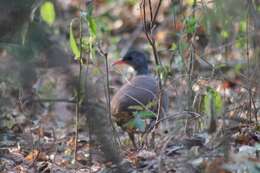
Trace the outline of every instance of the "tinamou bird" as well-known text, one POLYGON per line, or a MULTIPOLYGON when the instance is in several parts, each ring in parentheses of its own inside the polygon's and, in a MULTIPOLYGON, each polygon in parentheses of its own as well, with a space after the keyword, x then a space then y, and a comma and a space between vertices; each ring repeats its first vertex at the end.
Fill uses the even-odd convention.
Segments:
MULTIPOLYGON (((137 147, 135 140, 135 134, 138 130, 135 128, 128 126, 128 122, 135 118, 137 110, 134 107, 139 106, 145 107, 151 103, 155 103, 153 107, 149 110, 156 115, 158 107, 157 108, 158 103, 160 90, 159 88, 158 81, 155 77, 151 75, 148 69, 148 60, 147 56, 143 52, 136 50, 132 50, 127 53, 122 59, 115 62, 114 65, 122 64, 126 64, 134 68, 136 72, 136 76, 134 76, 131 80, 126 82, 115 94, 112 99, 111 104, 111 109, 112 115, 116 122, 122 129, 128 133, 129 137, 132 142, 134 147, 137 147)), ((168 103, 168 98, 165 94, 162 99, 162 106, 161 106, 164 111, 167 111, 168 103)), ((155 117, 151 117, 153 120, 155 117)))

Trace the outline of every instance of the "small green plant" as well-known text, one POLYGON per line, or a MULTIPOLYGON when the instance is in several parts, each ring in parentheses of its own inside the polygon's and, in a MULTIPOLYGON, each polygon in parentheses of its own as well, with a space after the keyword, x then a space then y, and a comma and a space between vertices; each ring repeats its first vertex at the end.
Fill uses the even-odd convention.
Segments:
POLYGON ((145 132, 146 124, 145 125, 145 120, 153 118, 155 118, 155 114, 153 112, 149 111, 137 111, 132 114, 134 114, 134 118, 129 121, 129 122, 125 124, 126 127, 132 129, 137 129, 141 132, 145 132))
POLYGON ((211 114, 220 115, 222 113, 223 105, 222 98, 220 94, 217 91, 210 87, 208 87, 206 93, 206 94, 203 99, 203 111, 206 115, 211 116, 213 115, 211 114))
POLYGON ((171 74, 171 70, 170 66, 166 65, 162 66, 163 65, 158 65, 156 68, 157 75, 158 73, 160 78, 162 81, 165 81, 170 74, 171 74))
POLYGON ((210 87, 208 87, 206 93, 202 99, 202 113, 203 111, 206 116, 205 119, 205 124, 207 127, 209 133, 212 133, 216 131, 217 126, 216 121, 216 117, 220 116, 222 114, 223 106, 222 98, 220 94, 217 91, 210 87))
MULTIPOLYGON (((71 21, 70 26, 69 38, 70 47, 75 58, 78 61, 81 56, 81 52, 88 52, 90 56, 91 60, 94 60, 95 55, 96 51, 94 44, 96 43, 97 31, 97 24, 95 19, 93 16, 93 5, 90 4, 87 9, 86 12, 81 12, 81 16, 80 21, 81 19, 86 22, 88 27, 88 35, 84 35, 84 36, 80 34, 80 37, 82 38, 77 39, 73 30, 73 26, 74 22, 79 18, 75 18, 71 21), (81 39, 80 43, 79 43, 78 39, 81 39), (80 50, 80 46, 81 48, 83 50, 80 50)), ((81 20, 80 22, 80 30, 82 30, 82 25, 81 20)))
POLYGON ((191 34, 195 33, 197 25, 197 19, 195 17, 191 16, 192 17, 187 17, 185 20, 185 30, 187 34, 191 34))
POLYGON ((72 53, 73 53, 76 60, 79 60, 80 56, 80 50, 78 46, 77 42, 74 35, 73 28, 73 24, 75 20, 76 19, 73 19, 70 24, 69 40, 71 51, 72 49, 72 53))
POLYGON ((146 107, 139 105, 129 106, 129 109, 135 110, 137 110, 133 112, 134 118, 132 119, 124 125, 126 127, 132 129, 137 129, 141 132, 144 132, 146 127, 145 120, 157 117, 154 115, 156 114, 149 110, 155 107, 156 103, 155 101, 152 101, 145 106, 146 107))

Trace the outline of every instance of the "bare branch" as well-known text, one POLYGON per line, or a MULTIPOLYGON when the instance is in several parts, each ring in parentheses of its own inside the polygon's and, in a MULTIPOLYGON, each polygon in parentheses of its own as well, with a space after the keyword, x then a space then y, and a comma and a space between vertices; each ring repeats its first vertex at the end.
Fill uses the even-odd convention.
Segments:
POLYGON ((151 22, 152 24, 153 26, 158 15, 159 10, 162 2, 162 0, 160 0, 156 9, 156 11, 151 22))

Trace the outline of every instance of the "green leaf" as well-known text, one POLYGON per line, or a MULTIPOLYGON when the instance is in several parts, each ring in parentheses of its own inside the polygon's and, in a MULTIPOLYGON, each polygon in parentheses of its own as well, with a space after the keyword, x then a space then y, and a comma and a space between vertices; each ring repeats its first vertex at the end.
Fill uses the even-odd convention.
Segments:
POLYGON ((73 32, 73 23, 75 19, 73 19, 70 24, 70 31, 69 35, 70 33, 69 37, 70 37, 69 39, 70 43, 70 47, 72 51, 72 52, 74 55, 76 60, 79 60, 80 56, 80 50, 78 46, 75 38, 73 32))
POLYGON ((97 29, 96 23, 93 17, 92 16, 88 16, 87 18, 88 24, 88 26, 90 30, 90 35, 94 37, 96 37, 97 31, 96 27, 97 29))
POLYGON ((145 130, 145 124, 144 120, 142 120, 140 116, 136 116, 134 119, 134 123, 133 121, 134 125, 134 126, 137 130, 138 129, 142 132, 146 131, 145 130))
POLYGON ((222 38, 227 39, 229 37, 229 33, 227 31, 223 30, 222 30, 220 34, 222 38))
POLYGON ((87 10, 86 16, 87 22, 89 28, 90 34, 92 37, 96 37, 97 32, 97 28, 95 18, 94 20, 92 13, 93 15, 93 4, 89 4, 87 10))
POLYGON ((146 106, 147 109, 151 109, 156 106, 157 102, 155 99, 154 101, 150 101, 146 106))
POLYGON ((144 107, 140 105, 132 105, 128 107, 130 109, 139 111, 144 110, 144 107))
POLYGON ((134 118, 128 121, 128 122, 123 125, 123 127, 127 128, 128 129, 134 129, 135 127, 134 118))
POLYGON ((204 100, 204 112, 209 116, 215 116, 213 115, 211 114, 213 113, 217 115, 220 115, 222 113, 223 105, 221 95, 215 90, 209 87, 207 88, 207 92, 205 96, 203 102, 204 100))
POLYGON ((235 47, 238 48, 245 48, 246 44, 246 37, 242 36, 239 35, 239 37, 238 35, 235 41, 235 47))
POLYGON ((247 22, 245 20, 241 20, 243 21, 240 21, 239 26, 239 30, 242 32, 246 32, 247 26, 247 22))
POLYGON ((145 121, 141 119, 139 115, 136 116, 136 117, 132 119, 128 122, 125 124, 124 123, 124 127, 128 128, 129 129, 138 129, 142 132, 146 131, 145 130, 145 121))
POLYGON ((177 49, 177 45, 174 43, 172 43, 170 50, 173 51, 175 51, 177 49))
POLYGON ((195 0, 185 0, 186 3, 190 6, 192 6, 194 4, 195 0))
POLYGON ((133 6, 138 3, 138 0, 126 0, 126 3, 129 5, 133 6))
POLYGON ((56 15, 55 13, 55 9, 53 3, 49 1, 47 1, 43 3, 40 8, 40 13, 42 20, 46 22, 47 24, 51 26, 54 23, 56 15))
POLYGON ((139 117, 143 119, 148 119, 156 117, 155 116, 155 114, 153 112, 149 111, 137 111, 139 112, 134 112, 135 117, 139 116, 139 117))
POLYGON ((87 9, 87 16, 92 16, 93 12, 93 3, 89 3, 91 4, 88 4, 87 9))
POLYGON ((235 74, 241 74, 241 71, 243 68, 242 64, 236 64, 234 68, 235 74))
POLYGON ((189 17, 185 19, 186 32, 190 34, 194 33, 196 30, 197 25, 197 21, 195 17, 189 17))
POLYGON ((142 120, 140 116, 137 116, 134 120, 135 127, 141 131, 142 132, 146 131, 145 130, 145 124, 144 120, 142 120))
POLYGON ((171 71, 170 66, 166 65, 162 66, 164 65, 160 65, 156 66, 156 71, 158 75, 159 73, 159 77, 160 77, 162 81, 166 80, 169 75, 170 75, 171 71))

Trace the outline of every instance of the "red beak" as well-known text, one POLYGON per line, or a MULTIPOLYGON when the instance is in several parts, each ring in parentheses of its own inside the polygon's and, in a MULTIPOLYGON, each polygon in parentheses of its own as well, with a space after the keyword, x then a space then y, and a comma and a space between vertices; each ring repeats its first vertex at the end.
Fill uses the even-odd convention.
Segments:
POLYGON ((121 64, 125 64, 127 63, 123 60, 119 60, 115 62, 111 65, 113 66, 121 64))

